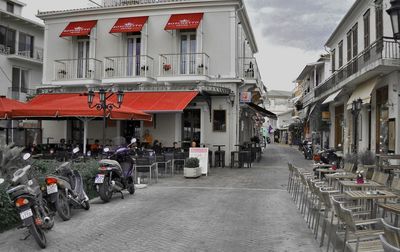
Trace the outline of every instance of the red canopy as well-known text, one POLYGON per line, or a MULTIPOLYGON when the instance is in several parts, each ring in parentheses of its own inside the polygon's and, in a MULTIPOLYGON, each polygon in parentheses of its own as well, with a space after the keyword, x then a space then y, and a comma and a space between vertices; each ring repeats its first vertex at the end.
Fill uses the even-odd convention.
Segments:
POLYGON ((91 21, 86 21, 70 22, 64 30, 60 35, 60 37, 75 36, 85 36, 89 35, 93 27, 97 24, 97 20, 89 20, 91 21))
MULTIPOLYGON (((14 118, 47 117, 103 117, 103 111, 100 111, 95 108, 88 108, 87 95, 83 94, 71 93, 73 94, 42 94, 37 96, 28 103, 28 106, 22 109, 16 109, 12 111, 14 118)), ((111 113, 107 112, 107 116, 112 119, 129 120, 141 120, 152 121, 152 116, 141 111, 122 105, 121 108, 114 108, 111 113)), ((98 96, 95 96, 93 103, 95 104, 99 102, 98 96)))
POLYGON ((173 92, 129 92, 125 93, 124 99, 124 103, 131 108, 151 113, 162 112, 179 112, 183 111, 186 107, 197 95, 199 91, 175 91, 173 92))
POLYGON ((7 119, 11 118, 13 109, 19 108, 23 109, 24 108, 28 106, 24 103, 20 102, 19 101, 7 98, 4 96, 0 96, 0 119, 7 119))
POLYGON ((111 33, 121 33, 136 32, 140 32, 148 19, 148 16, 140 16, 142 17, 137 17, 119 18, 117 21, 114 25, 110 32, 111 33))
POLYGON ((202 19, 204 13, 192 13, 188 14, 172 14, 170 18, 164 29, 167 30, 180 30, 193 29, 197 29, 202 19))

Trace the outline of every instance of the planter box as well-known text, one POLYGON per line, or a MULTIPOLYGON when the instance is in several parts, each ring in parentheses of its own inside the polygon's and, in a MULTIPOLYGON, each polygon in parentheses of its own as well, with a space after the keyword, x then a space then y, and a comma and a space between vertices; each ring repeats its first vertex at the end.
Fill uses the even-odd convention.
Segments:
POLYGON ((188 168, 184 167, 184 177, 189 178, 197 178, 201 176, 202 174, 202 172, 201 167, 193 168, 188 168))

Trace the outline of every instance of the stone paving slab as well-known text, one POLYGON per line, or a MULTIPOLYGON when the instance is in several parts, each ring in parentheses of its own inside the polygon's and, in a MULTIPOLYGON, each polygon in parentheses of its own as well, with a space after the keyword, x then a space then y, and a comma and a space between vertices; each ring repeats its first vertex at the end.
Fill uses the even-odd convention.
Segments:
MULTIPOLYGON (((215 168, 209 176, 194 180, 177 175, 171 178, 162 178, 158 184, 137 191, 133 196, 127 194, 123 201, 116 194, 110 203, 104 204, 97 199, 92 202, 92 207, 89 211, 75 210, 72 219, 66 222, 58 221, 53 230, 47 233, 48 245, 47 251, 192 251, 227 251, 231 252, 252 251, 321 251, 286 190, 287 172, 287 161, 298 157, 301 164, 303 158, 293 148, 271 145, 265 151, 262 162, 249 169, 215 168)), ((0 251, 35 251, 39 249, 31 237, 24 241, 19 240, 25 230, 11 230, 0 235, 0 251)))

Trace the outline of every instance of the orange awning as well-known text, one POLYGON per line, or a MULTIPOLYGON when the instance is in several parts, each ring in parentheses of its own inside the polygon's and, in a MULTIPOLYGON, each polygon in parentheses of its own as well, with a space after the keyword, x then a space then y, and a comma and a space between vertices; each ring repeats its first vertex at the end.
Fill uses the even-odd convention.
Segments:
POLYGON ((172 14, 164 29, 167 30, 182 30, 193 29, 197 29, 202 19, 204 13, 192 13, 188 14, 172 14))
POLYGON ((122 33, 135 32, 141 32, 144 25, 148 19, 148 16, 140 16, 142 17, 137 17, 119 18, 117 21, 114 25, 110 32, 111 33, 122 33))
POLYGON ((91 21, 86 21, 70 22, 64 30, 60 35, 60 37, 77 36, 85 36, 89 35, 94 26, 97 24, 97 20, 89 20, 91 21))
POLYGON ((19 101, 7 98, 4 96, 0 96, 0 119, 7 119, 11 118, 12 114, 12 110, 17 108, 21 108, 22 109, 26 107, 26 103, 19 102, 19 101))
POLYGON ((182 112, 186 107, 197 95, 198 91, 176 91, 172 92, 129 92, 125 93, 124 100, 125 105, 131 108, 150 113, 175 112, 182 112))
MULTIPOLYGON (((29 102, 25 108, 12 110, 13 116, 15 118, 39 118, 48 117, 52 118, 61 117, 103 117, 103 111, 100 111, 95 108, 89 108, 87 101, 87 94, 81 94, 73 93, 71 94, 42 94, 37 96, 29 102)), ((141 111, 122 105, 121 108, 114 108, 111 113, 107 112, 107 117, 117 120, 141 120, 152 121, 152 116, 141 111)), ((99 102, 98 96, 95 96, 93 103, 95 104, 99 102)))

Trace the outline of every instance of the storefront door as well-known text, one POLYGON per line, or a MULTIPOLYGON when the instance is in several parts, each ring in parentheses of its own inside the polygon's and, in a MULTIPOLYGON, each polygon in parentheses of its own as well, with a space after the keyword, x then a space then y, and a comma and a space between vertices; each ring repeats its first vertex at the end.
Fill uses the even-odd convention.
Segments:
POLYGON ((384 153, 384 154, 388 153, 389 145, 389 112, 387 104, 388 100, 388 88, 387 86, 377 90, 376 93, 377 102, 376 109, 376 147, 377 153, 384 153))
MULTIPOLYGON (((340 105, 340 106, 335 107, 335 148, 338 148, 339 143, 342 147, 343 145, 343 132, 344 126, 343 128, 344 118, 344 105, 340 105)), ((340 147, 339 149, 341 149, 340 147)))
POLYGON ((194 141, 197 143, 197 146, 200 146, 201 128, 201 110, 199 109, 187 109, 189 110, 184 110, 183 117, 183 132, 182 136, 184 143, 182 143, 183 148, 184 147, 189 147, 191 142, 194 141))

